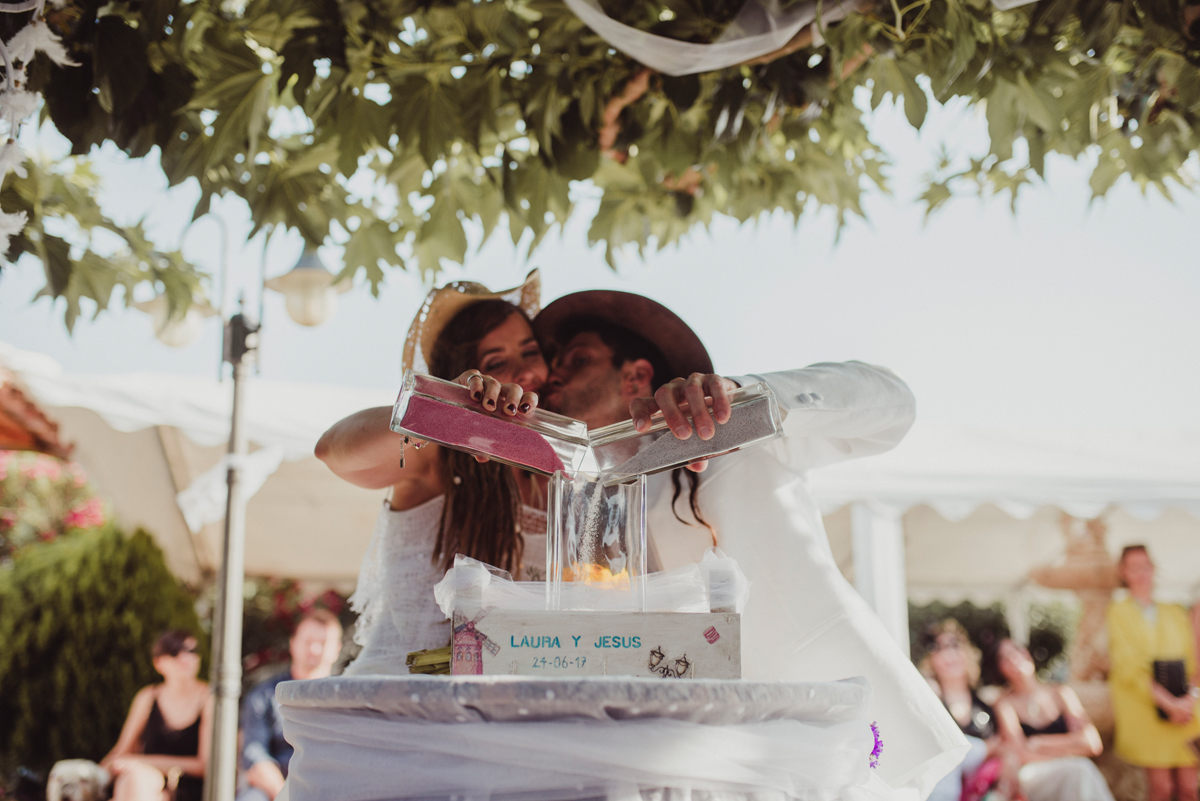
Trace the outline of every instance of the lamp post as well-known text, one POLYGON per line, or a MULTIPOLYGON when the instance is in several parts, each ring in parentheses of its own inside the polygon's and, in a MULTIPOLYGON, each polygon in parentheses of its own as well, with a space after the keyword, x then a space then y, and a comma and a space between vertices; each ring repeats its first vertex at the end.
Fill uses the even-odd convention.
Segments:
POLYGON ((246 452, 247 443, 243 425, 244 393, 249 364, 254 358, 258 345, 260 325, 252 322, 239 312, 231 317, 225 327, 223 360, 232 364, 233 396, 227 470, 227 503, 223 537, 223 556, 219 574, 214 626, 213 663, 216 673, 216 695, 211 750, 206 772, 205 801, 233 801, 236 789, 238 720, 242 675, 241 652, 243 602, 245 528, 245 502, 241 489, 241 462, 246 452))
MULTIPOLYGON (((241 488, 241 464, 248 446, 243 424, 244 396, 250 364, 255 361, 259 342, 261 322, 253 322, 240 312, 230 317, 225 328, 223 361, 232 364, 233 400, 227 474, 227 498, 221 568, 219 573, 217 602, 214 612, 213 664, 216 671, 215 709, 209 761, 206 769, 204 801, 235 801, 238 761, 237 741, 242 674, 241 655, 243 603, 246 498, 241 488)), ((330 318, 336 309, 336 295, 349 289, 349 282, 335 287, 333 274, 321 263, 314 250, 307 248, 291 272, 268 281, 262 279, 260 293, 260 314, 262 294, 268 288, 284 293, 289 317, 301 325, 315 326, 330 318)), ((225 262, 222 258, 222 300, 225 294, 225 262)))

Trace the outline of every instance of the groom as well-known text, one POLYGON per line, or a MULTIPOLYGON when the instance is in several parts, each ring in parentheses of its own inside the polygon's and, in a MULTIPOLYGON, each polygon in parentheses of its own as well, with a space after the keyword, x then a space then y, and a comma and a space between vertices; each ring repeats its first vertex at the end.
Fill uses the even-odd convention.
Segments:
POLYGON ((936 782, 961 760, 966 746, 957 726, 870 609, 842 577, 831 555, 818 506, 807 487, 806 471, 841 460, 885 452, 901 441, 915 418, 914 396, 891 371, 859 362, 825 363, 791 371, 748 376, 717 376, 702 342, 678 316, 650 299, 622 292, 590 291, 565 296, 548 305, 534 321, 535 332, 555 355, 542 406, 584 421, 592 428, 632 418, 639 429, 647 426, 651 415, 660 410, 676 437, 709 439, 730 416, 728 393, 739 386, 763 382, 772 388, 785 416, 783 438, 690 467, 703 473, 693 506, 680 502, 682 521, 676 516, 668 473, 651 476, 647 501, 650 559, 656 569, 668 569, 696 561, 713 541, 709 528, 696 524, 694 510, 715 529, 717 544, 742 567, 753 587, 742 618, 743 674, 749 680, 826 681, 864 675, 875 693, 869 710, 886 744, 878 773, 892 787, 926 796, 936 782), (693 424, 679 409, 684 400, 697 413, 693 424), (712 414, 707 413, 704 396, 712 397, 712 414))

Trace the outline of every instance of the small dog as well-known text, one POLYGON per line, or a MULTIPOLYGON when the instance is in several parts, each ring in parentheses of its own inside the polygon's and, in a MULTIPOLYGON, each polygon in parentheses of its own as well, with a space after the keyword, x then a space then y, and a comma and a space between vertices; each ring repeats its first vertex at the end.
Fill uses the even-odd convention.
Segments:
POLYGON ((57 762, 50 771, 47 787, 47 801, 103 801, 109 797, 108 790, 113 778, 108 770, 93 761, 81 759, 69 759, 57 762))

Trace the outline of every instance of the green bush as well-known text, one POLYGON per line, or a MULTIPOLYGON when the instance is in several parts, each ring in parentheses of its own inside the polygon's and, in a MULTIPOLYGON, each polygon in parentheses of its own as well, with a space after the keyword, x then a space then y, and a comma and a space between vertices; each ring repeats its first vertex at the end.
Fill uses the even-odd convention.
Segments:
POLYGON ((28 547, 0 571, 0 727, 0 773, 9 774, 20 764, 42 773, 59 758, 101 758, 115 742, 133 696, 141 687, 162 680, 152 667, 150 652, 154 640, 169 627, 195 631, 206 654, 207 648, 191 598, 166 567, 161 551, 143 530, 128 537, 111 525, 28 547))

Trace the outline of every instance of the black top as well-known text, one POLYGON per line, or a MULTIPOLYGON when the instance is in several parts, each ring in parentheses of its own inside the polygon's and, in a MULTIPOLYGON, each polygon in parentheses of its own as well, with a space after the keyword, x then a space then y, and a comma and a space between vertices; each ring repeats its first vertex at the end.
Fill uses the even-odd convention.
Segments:
POLYGON ((993 709, 979 698, 973 688, 970 693, 972 702, 968 722, 964 724, 955 719, 961 730, 965 735, 985 740, 989 739, 996 735, 995 715, 993 709))
MULTIPOLYGON (((199 751, 200 716, 186 728, 175 730, 168 726, 155 699, 142 735, 143 753, 149 755, 196 756, 199 751)), ((203 778, 185 774, 180 777, 175 796, 176 801, 200 801, 202 796, 203 778)))
POLYGON ((1065 734, 1069 733, 1069 728, 1064 714, 1060 714, 1057 718, 1045 726, 1040 728, 1036 728, 1024 722, 1021 722, 1021 727, 1026 737, 1030 737, 1040 735, 1065 734))

